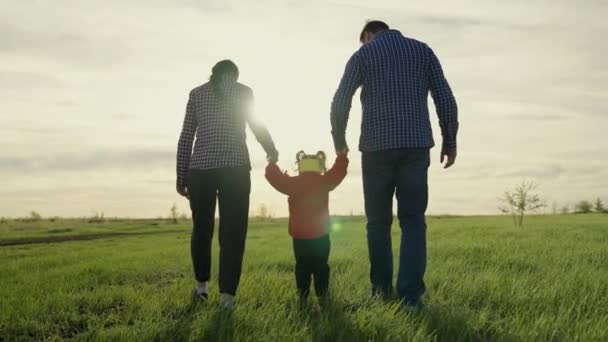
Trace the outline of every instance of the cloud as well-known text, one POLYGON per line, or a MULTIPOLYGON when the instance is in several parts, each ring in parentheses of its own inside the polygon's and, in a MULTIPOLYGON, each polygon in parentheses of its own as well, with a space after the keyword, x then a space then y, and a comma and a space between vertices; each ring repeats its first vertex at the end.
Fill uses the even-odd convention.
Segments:
POLYGON ((522 113, 520 114, 510 115, 505 118, 507 118, 511 120, 530 121, 555 121, 564 120, 568 118, 566 117, 561 115, 547 114, 526 114, 522 113))
MULTIPOLYGON (((176 5, 188 9, 193 9, 197 10, 202 11, 206 14, 210 12, 221 13, 230 12, 238 8, 230 2, 225 0, 179 0, 170 2, 171 6, 166 7, 172 7, 176 5)), ((152 2, 159 6, 165 6, 170 3, 163 0, 158 0, 152 2)), ((135 5, 140 5, 140 1, 134 1, 135 5)))
POLYGON ((108 66, 118 63, 124 58, 127 47, 119 36, 92 35, 88 33, 84 27, 79 29, 63 25, 56 25, 53 30, 43 27, 27 26, 20 22, 8 19, 3 21, 0 25, 0 39, 2 43, 0 47, 0 55, 19 57, 64 63, 93 66, 108 66))
POLYGON ((520 21, 508 21, 477 17, 457 16, 423 15, 417 15, 413 16, 408 16, 401 21, 410 25, 432 26, 436 29, 441 30, 482 29, 486 28, 506 30, 509 31, 528 31, 542 27, 541 25, 529 23, 525 23, 520 21))
POLYGON ((588 148, 584 148, 581 146, 573 146, 573 148, 554 151, 553 150, 552 154, 555 158, 560 159, 576 161, 577 166, 582 161, 595 161, 596 163, 603 164, 608 171, 608 159, 606 156, 606 148, 600 144, 596 144, 596 145, 588 148))
POLYGON ((59 87, 63 85, 62 81, 56 77, 51 75, 27 71, 9 70, 0 70, 0 88, 11 89, 17 88, 21 89, 25 88, 30 89, 34 89, 55 87, 59 87))
POLYGON ((0 165, 1 173, 12 173, 27 174, 51 172, 64 172, 68 173, 72 172, 91 171, 102 172, 105 170, 133 170, 166 168, 167 169, 173 170, 175 166, 175 155, 176 151, 169 149, 160 149, 130 148, 132 149, 115 150, 101 149, 84 151, 77 153, 68 154, 44 155, 33 156, 25 158, 16 156, 0 158, 0 165))
POLYGON ((540 165, 536 166, 527 166, 516 168, 510 170, 504 171, 500 171, 493 177, 525 179, 528 178, 534 179, 547 180, 554 179, 566 173, 566 170, 562 166, 558 165, 540 165))
POLYGON ((137 116, 131 113, 119 112, 109 115, 112 120, 121 121, 137 119, 137 116))

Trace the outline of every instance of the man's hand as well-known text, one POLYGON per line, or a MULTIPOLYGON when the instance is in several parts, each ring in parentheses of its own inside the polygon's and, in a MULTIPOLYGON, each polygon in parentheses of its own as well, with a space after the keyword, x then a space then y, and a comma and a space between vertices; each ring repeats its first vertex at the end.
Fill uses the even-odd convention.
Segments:
POLYGON ((278 162, 279 152, 276 150, 274 150, 274 151, 268 154, 267 159, 269 163, 276 163, 278 162))
POLYGON ((457 155, 457 149, 455 148, 449 148, 443 147, 441 153, 440 163, 442 163, 443 165, 444 160, 447 160, 445 164, 444 169, 446 169, 450 167, 455 163, 457 155))
POLYGON ((176 187, 177 192, 182 196, 183 196, 189 199, 189 194, 187 186, 183 185, 181 185, 177 184, 176 187))

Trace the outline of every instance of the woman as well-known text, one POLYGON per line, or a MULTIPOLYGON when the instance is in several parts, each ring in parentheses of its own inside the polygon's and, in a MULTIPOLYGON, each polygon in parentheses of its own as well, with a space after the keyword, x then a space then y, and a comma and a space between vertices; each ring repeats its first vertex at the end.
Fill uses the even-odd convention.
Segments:
POLYGON ((240 277, 248 223, 251 167, 246 140, 246 129, 247 123, 265 150, 269 160, 274 161, 278 160, 278 154, 271 137, 265 127, 255 122, 251 115, 253 96, 251 88, 237 82, 239 74, 238 67, 231 61, 225 60, 218 63, 213 67, 210 81, 194 89, 190 93, 177 151, 177 192, 189 199, 193 221, 193 231, 191 241, 191 251, 195 277, 198 283, 194 293, 195 297, 205 301, 208 297, 208 284, 210 276, 212 236, 213 237, 216 200, 219 204, 219 216, 220 267, 219 274, 220 304, 226 308, 232 308, 240 277), (193 148, 193 141, 196 134, 196 141, 193 148))

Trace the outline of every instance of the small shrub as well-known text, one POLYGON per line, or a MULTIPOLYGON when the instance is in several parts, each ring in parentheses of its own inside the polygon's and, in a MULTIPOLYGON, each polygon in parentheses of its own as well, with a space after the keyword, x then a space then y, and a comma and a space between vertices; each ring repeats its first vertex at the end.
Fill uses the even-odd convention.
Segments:
POLYGON ((597 198, 594 204, 594 208, 595 212, 600 213, 605 213, 607 212, 605 207, 604 206, 603 201, 599 198, 597 198))
POLYGON ((94 214, 88 219, 88 223, 101 223, 105 222, 104 212, 94 212, 94 214))
POLYGON ((560 209, 561 214, 568 214, 570 213, 570 209, 569 205, 564 205, 561 209, 561 211, 560 209))
POLYGON ((270 211, 270 210, 267 205, 263 203, 263 204, 260 205, 257 212, 256 218, 260 219, 264 221, 272 219, 272 214, 270 211))
POLYGON ((551 211, 552 215, 557 215, 558 213, 558 206, 557 202, 553 202, 552 204, 552 208, 551 211))
POLYGON ((575 207, 575 212, 580 214, 584 214, 591 213, 592 211, 593 206, 592 206, 591 202, 584 200, 582 201, 580 201, 575 207))
POLYGON ((537 189, 538 185, 533 182, 524 182, 515 187, 513 191, 506 191, 500 199, 505 205, 499 208, 502 212, 513 216, 514 224, 519 227, 523 226, 523 220, 525 215, 530 212, 534 212, 546 206, 538 194, 531 192, 537 189))
POLYGON ((37 212, 35 211, 31 211, 29 214, 28 218, 26 218, 26 221, 31 222, 37 222, 42 220, 42 216, 37 212))
POLYGON ((173 224, 177 224, 178 222, 179 216, 177 207, 175 203, 174 203, 170 209, 170 217, 171 221, 173 224))

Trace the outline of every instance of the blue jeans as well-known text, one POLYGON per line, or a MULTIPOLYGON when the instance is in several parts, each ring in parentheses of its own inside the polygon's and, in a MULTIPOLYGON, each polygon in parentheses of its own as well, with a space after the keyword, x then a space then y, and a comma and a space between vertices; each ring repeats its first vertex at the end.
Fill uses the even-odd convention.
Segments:
POLYGON ((417 304, 425 291, 425 285, 423 279, 426 267, 426 232, 425 213, 428 201, 428 168, 430 164, 430 149, 400 149, 375 152, 363 152, 362 162, 368 245, 370 264, 370 277, 373 293, 389 296, 392 292, 393 262, 391 231, 393 219, 393 197, 396 193, 401 234, 399 265, 396 288, 399 297, 409 304, 417 304))

